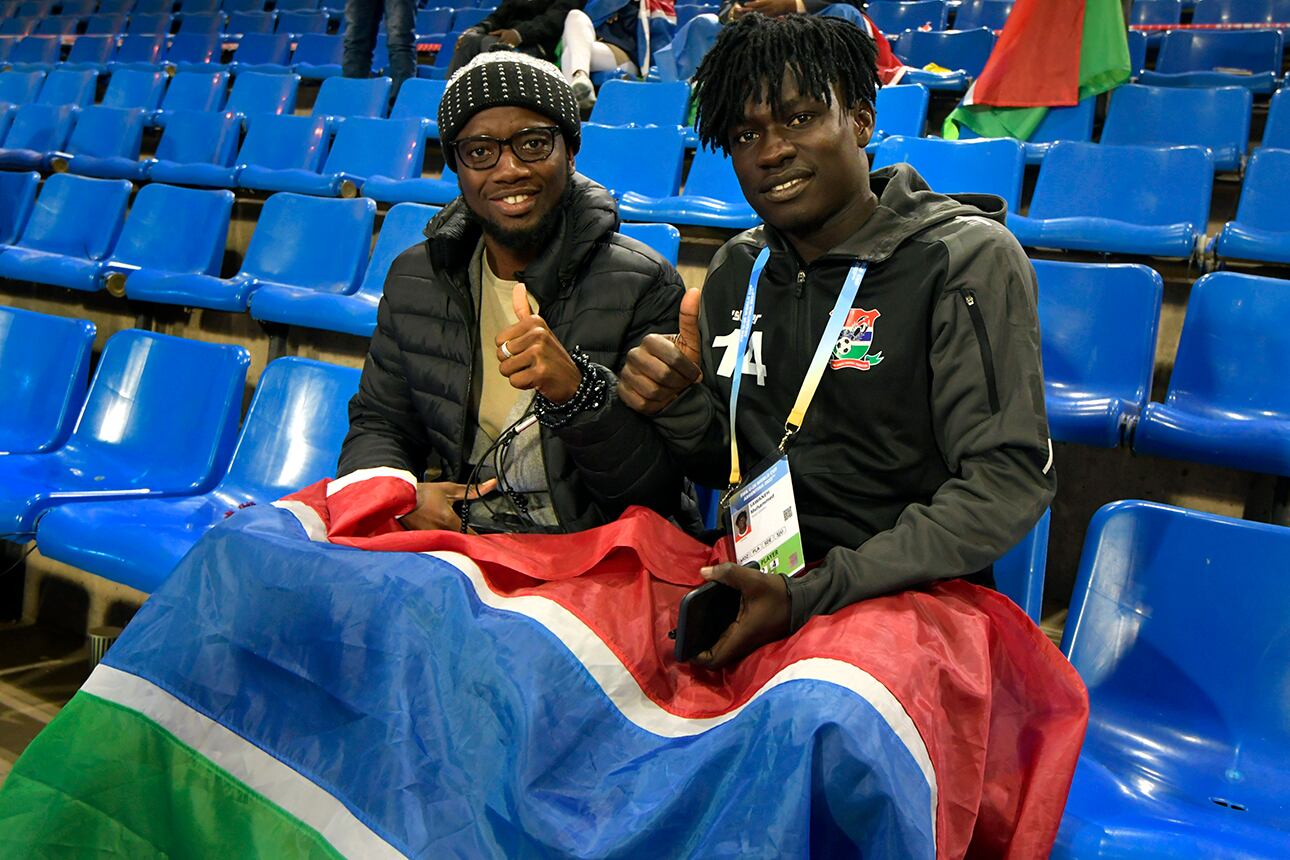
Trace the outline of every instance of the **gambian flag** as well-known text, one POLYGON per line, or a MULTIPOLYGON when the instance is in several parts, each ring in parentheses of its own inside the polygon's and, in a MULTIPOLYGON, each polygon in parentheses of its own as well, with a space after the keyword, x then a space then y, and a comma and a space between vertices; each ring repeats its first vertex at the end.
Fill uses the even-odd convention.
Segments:
POLYGON ((1120 0, 1017 0, 984 70, 969 89, 961 105, 944 121, 943 136, 951 140, 959 138, 961 125, 983 137, 1010 137, 1027 141, 1051 107, 1075 105, 1079 100, 1108 91, 1131 78, 1126 31, 1120 0))
POLYGON ((765 647, 730 671, 714 674, 673 662, 668 636, 679 599, 714 554, 651 512, 633 508, 609 526, 570 536, 478 536, 400 530, 393 519, 415 504, 410 474, 380 470, 310 487, 281 503, 239 511, 205 537, 145 605, 75 697, 20 758, 0 793, 0 857, 584 857, 1042 857, 1054 839, 1087 719, 1087 694, 1073 669, 1013 604, 995 593, 959 581, 877 599, 813 620, 791 639, 765 647))

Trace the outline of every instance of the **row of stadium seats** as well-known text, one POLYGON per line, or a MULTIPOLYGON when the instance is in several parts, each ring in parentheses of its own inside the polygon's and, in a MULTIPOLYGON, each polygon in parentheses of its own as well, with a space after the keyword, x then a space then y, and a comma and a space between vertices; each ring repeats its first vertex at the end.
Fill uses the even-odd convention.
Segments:
MULTIPOLYGON (((251 11, 312 11, 320 9, 343 11, 343 4, 337 0, 326 2, 322 0, 1 0, 0 5, 0 20, 11 18, 37 19, 50 16, 88 16, 94 14, 125 15, 130 14, 174 14, 178 15, 207 14, 219 11, 229 14, 251 11)), ((498 5, 497 0, 446 0, 432 5, 459 10, 476 8, 493 9, 498 5)))
POLYGON ((1193 3, 1182 0, 1134 0, 1129 16, 1129 25, 1168 25, 1181 23, 1185 7, 1191 9, 1190 24, 1281 23, 1290 22, 1290 0, 1197 0, 1193 3))
MULTIPOLYGON (((890 39, 907 31, 924 29, 933 31, 946 30, 952 24, 955 30, 970 30, 984 27, 994 31, 1001 30, 1013 6, 1014 0, 972 0, 957 6, 957 12, 947 0, 891 0, 887 2, 873 2, 865 12, 878 28, 890 39)), ((678 18, 678 27, 682 24, 678 18)))

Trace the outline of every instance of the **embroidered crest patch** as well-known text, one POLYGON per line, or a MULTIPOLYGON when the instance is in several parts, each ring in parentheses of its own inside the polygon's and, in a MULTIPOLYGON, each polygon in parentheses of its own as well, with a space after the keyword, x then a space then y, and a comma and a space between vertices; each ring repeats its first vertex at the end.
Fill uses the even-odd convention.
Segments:
POLYGON ((830 362, 831 369, 851 368, 866 372, 883 361, 883 352, 871 352, 875 322, 880 315, 879 310, 866 310, 854 308, 849 310, 844 326, 833 349, 834 358, 830 362))

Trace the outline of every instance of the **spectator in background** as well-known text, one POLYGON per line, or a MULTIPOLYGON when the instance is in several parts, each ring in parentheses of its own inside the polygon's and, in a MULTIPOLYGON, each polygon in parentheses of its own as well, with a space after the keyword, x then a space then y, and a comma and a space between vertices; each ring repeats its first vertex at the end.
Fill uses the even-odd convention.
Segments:
POLYGON ((576 9, 567 13, 564 24, 561 69, 572 87, 580 108, 586 114, 594 104, 595 92, 589 73, 620 69, 632 76, 639 76, 649 65, 650 53, 670 43, 675 29, 675 8, 672 0, 589 0, 584 10, 576 9))
POLYGON ((491 14, 478 24, 463 31, 457 41, 449 71, 449 76, 480 53, 495 50, 511 49, 542 59, 554 58, 568 12, 581 9, 585 0, 504 0, 491 14))
POLYGON ((390 75, 393 80, 392 98, 397 95, 402 82, 415 75, 414 20, 416 8, 415 0, 346 0, 345 9, 346 29, 344 38, 343 75, 350 78, 366 78, 371 76, 373 55, 379 24, 385 17, 390 75))

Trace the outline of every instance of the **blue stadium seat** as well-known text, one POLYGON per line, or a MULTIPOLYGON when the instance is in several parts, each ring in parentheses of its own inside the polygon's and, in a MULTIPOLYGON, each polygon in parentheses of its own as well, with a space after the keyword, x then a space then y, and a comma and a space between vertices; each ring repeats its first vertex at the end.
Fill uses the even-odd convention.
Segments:
POLYGON ((154 158, 147 164, 148 177, 151 181, 182 184, 189 183, 194 175, 193 166, 219 169, 229 180, 224 185, 229 188, 236 182, 231 170, 238 145, 241 121, 237 115, 229 112, 206 112, 178 111, 171 114, 158 144, 154 158))
POLYGON ((370 338, 376 327, 378 305, 390 264, 400 253, 424 241, 423 230, 439 210, 435 207, 411 203, 402 203, 391 208, 385 216, 380 233, 360 284, 353 293, 321 292, 309 286, 269 285, 256 290, 250 299, 250 315, 257 320, 351 334, 359 337, 370 338))
POLYGON ((222 0, 220 8, 231 16, 237 13, 246 12, 260 12, 264 11, 266 4, 265 0, 222 0))
POLYGON ((143 132, 147 114, 142 109, 89 106, 80 111, 66 147, 51 156, 50 165, 54 171, 66 170, 76 174, 104 178, 142 179, 145 174, 145 163, 139 161, 143 132))
POLYGON ((36 204, 19 241, 0 252, 0 277, 91 291, 99 289, 97 281, 101 261, 111 253, 120 232, 131 187, 126 180, 102 180, 57 173, 46 180, 38 195, 36 204))
POLYGON ((900 34, 908 30, 917 30, 924 27, 934 31, 942 31, 946 29, 948 10, 945 0, 909 0, 903 3, 896 0, 886 0, 886 2, 873 2, 865 12, 884 34, 900 34))
POLYGON ((6 63, 16 71, 26 71, 49 68, 59 61, 61 45, 59 37, 48 35, 28 35, 19 40, 9 53, 6 63))
POLYGON ((966 0, 957 10, 954 22, 955 29, 964 30, 986 27, 994 31, 1002 30, 1013 7, 1013 0, 966 0))
POLYGON ((1287 10, 1284 3, 1279 4, 1271 0, 1197 0, 1192 17, 1192 24, 1236 24, 1283 23, 1287 21, 1285 14, 1287 10))
POLYGON ((216 33, 181 33, 172 37, 170 46, 161 64, 173 71, 206 71, 210 64, 219 60, 221 48, 221 36, 216 33))
POLYGON ((677 228, 669 224, 651 223, 653 224, 621 224, 618 232, 625 236, 636 240, 648 246, 673 265, 677 265, 679 255, 680 233, 677 228))
POLYGON ((251 33, 243 36, 231 62, 225 67, 236 76, 249 72, 280 74, 290 73, 291 38, 286 34, 261 34, 251 33))
POLYGON ((0 169, 13 170, 34 170, 47 169, 47 160, 50 154, 63 148, 71 132, 75 116, 75 108, 71 105, 26 104, 18 107, 13 113, 13 118, 0 150, 0 169))
POLYGON ((913 137, 922 137, 925 128, 930 97, 929 89, 919 84, 900 84, 879 88, 875 110, 875 129, 869 148, 871 152, 883 138, 898 135, 913 137))
MULTIPOLYGON (((239 273, 230 279, 199 275, 170 278, 163 283, 126 281, 126 295, 133 299, 236 312, 245 311, 252 291, 272 285, 294 286, 335 293, 351 293, 359 284, 370 249, 375 203, 365 198, 339 200, 284 193, 266 199, 239 273)), ((8 253, 0 254, 0 268, 3 262, 8 253)))
POLYGON ((284 12, 279 9, 275 29, 276 33, 285 33, 297 36, 308 34, 322 34, 326 33, 329 21, 327 14, 319 11, 298 11, 284 12))
POLYGON ((446 34, 452 30, 455 12, 452 8, 437 7, 424 9, 417 12, 414 29, 417 34, 446 34))
POLYGON ((230 15, 225 28, 225 35, 231 39, 238 40, 246 35, 255 34, 272 34, 276 17, 274 13, 259 11, 237 12, 230 15))
POLYGON ((1047 509, 1037 523, 1019 544, 993 564, 993 574, 999 591, 1011 599, 1037 624, 1041 621, 1051 514, 1047 509))
POLYGON ((1290 194, 1290 150, 1263 147, 1257 150, 1249 162, 1243 181, 1236 219, 1227 223, 1217 239, 1215 247, 1218 258, 1280 263, 1290 263, 1290 194))
POLYGON ((179 72, 172 77, 158 111, 152 118, 153 124, 163 126, 167 123, 169 116, 181 111, 218 111, 223 109, 227 84, 229 77, 228 72, 218 71, 204 72, 179 72))
POLYGON ((440 178, 424 177, 415 177, 399 182, 386 183, 378 182, 369 182, 365 187, 365 194, 373 199, 383 203, 415 203, 439 206, 445 205, 459 196, 460 190, 456 174, 445 165, 440 178))
POLYGON ((332 77, 322 82, 313 107, 312 116, 324 118, 333 131, 349 117, 385 117, 388 106, 392 80, 386 77, 359 79, 338 77, 332 77))
POLYGON ((1112 265, 1033 260, 1039 284, 1038 311, 1041 329, 1046 403, 1050 433, 1054 440, 1103 447, 1117 447, 1144 409, 1150 394, 1164 281, 1156 271, 1143 265, 1118 264, 1112 265))
POLYGON ((310 11, 317 10, 320 5, 319 0, 277 0, 274 4, 274 9, 280 12, 287 11, 310 11))
POLYGON ((75 16, 59 16, 43 17, 32 32, 37 35, 69 36, 74 34, 79 24, 79 19, 75 16))
POLYGON ((38 18, 53 14, 53 10, 57 4, 54 0, 27 0, 27 2, 21 2, 16 4, 15 17, 23 17, 38 18))
POLYGON ((70 105, 74 107, 83 107, 93 103, 97 81, 97 76, 93 71, 56 69, 48 74, 35 102, 52 105, 70 105))
POLYGON ((447 85, 446 81, 412 78, 403 82, 389 115, 391 119, 424 119, 427 139, 438 140, 437 114, 439 105, 447 85))
POLYGON ((1052 145, 1041 169, 1027 217, 1009 216, 1008 226, 1025 246, 1190 258, 1207 227, 1213 174, 1210 152, 1200 147, 1160 147, 1120 146, 1062 141, 1052 145))
POLYGON ((222 18, 222 14, 219 10, 220 6, 219 0, 179 0, 177 12, 184 22, 191 18, 218 15, 222 18))
POLYGON ((167 76, 161 70, 120 70, 112 75, 105 93, 100 103, 102 106, 118 108, 140 108, 151 114, 159 108, 166 89, 167 76))
POLYGON ((239 187, 268 191, 282 191, 329 196, 352 197, 362 194, 381 200, 380 189, 420 176, 423 159, 424 131, 420 120, 393 120, 364 117, 354 117, 344 123, 336 135, 321 170, 266 168, 250 164, 238 174, 239 187))
POLYGON ((154 591, 204 533, 244 505, 268 503, 334 473, 342 441, 348 429, 347 404, 357 389, 360 371, 289 356, 270 363, 261 376, 226 475, 212 491, 201 495, 177 498, 91 502, 59 506, 40 519, 36 541, 43 555, 146 592, 154 591))
POLYGON ((99 0, 97 8, 99 14, 122 16, 127 15, 133 8, 135 4, 135 0, 99 0))
POLYGON ((125 33, 126 36, 159 34, 164 36, 169 34, 172 28, 173 20, 171 14, 159 13, 141 14, 136 10, 129 18, 125 33))
POLYGON ((148 68, 159 66, 161 53, 165 46, 165 36, 160 34, 128 35, 123 38, 113 57, 107 64, 107 70, 112 71, 119 67, 148 68))
POLYGON ((40 175, 35 172, 0 171, 0 252, 6 246, 14 243, 21 234, 26 224, 31 212, 39 183, 40 175))
POLYGON ((453 27, 458 33, 474 26, 479 23, 491 14, 491 10, 468 8, 458 8, 455 15, 453 27))
POLYGON ((0 141, 3 141, 8 131, 13 119, 13 117, 16 112, 16 107, 0 102, 0 141))
POLYGON ((973 30, 933 31, 929 32, 912 31, 901 37, 898 54, 912 69, 902 77, 902 83, 919 83, 936 90, 963 91, 982 71, 994 46, 995 36, 989 29, 981 28, 973 30), (952 71, 948 74, 923 71, 924 67, 932 62, 952 71))
POLYGON ((86 35, 106 35, 115 37, 124 31, 126 18, 124 14, 116 13, 100 13, 87 17, 84 33, 86 35))
POLYGON ((336 35, 306 34, 299 37, 292 59, 294 72, 304 80, 321 80, 342 75, 343 45, 343 37, 336 35))
POLYGON ((46 76, 45 72, 37 71, 24 72, 12 71, 0 72, 0 103, 12 105, 21 105, 36 101, 46 76))
POLYGON ((746 229, 756 225, 760 219, 745 199, 728 157, 718 151, 701 148, 696 151, 682 194, 662 197, 653 197, 629 191, 623 194, 619 203, 620 216, 628 220, 736 229, 746 229))
POLYGON ((618 128, 590 125, 583 129, 581 147, 576 158, 578 171, 603 185, 617 198, 628 192, 635 192, 646 197, 661 198, 676 196, 680 185, 684 147, 684 133, 677 127, 618 128), (650 153, 649 159, 633 157, 633 153, 650 153))
POLYGON ((307 117, 262 115, 250 121, 247 133, 231 165, 212 162, 192 162, 170 165, 156 175, 158 179, 183 184, 225 188, 237 187, 240 173, 253 166, 269 170, 304 170, 316 173, 321 163, 327 141, 325 126, 321 119, 307 117))
MULTIPOLYGON (((1183 0, 1134 0, 1129 15, 1129 25, 1171 25, 1180 23, 1183 10, 1183 0)), ((1146 35, 1150 44, 1158 45, 1164 37, 1163 32, 1154 32, 1146 35)))
POLYGON ((1251 30, 1243 31, 1171 31, 1165 37, 1153 71, 1144 71, 1139 78, 1141 83, 1156 86, 1194 87, 1239 86, 1261 94, 1273 93, 1281 72, 1283 41, 1281 33, 1275 30, 1251 30))
POLYGON ((116 37, 108 35, 81 35, 75 40, 67 57, 57 68, 71 70, 90 70, 99 73, 106 71, 107 64, 116 48, 116 37))
POLYGON ((183 14, 177 34, 180 35, 223 35, 226 18, 221 12, 210 12, 183 14))
MULTIPOLYGON (((1053 143, 1063 140, 1090 142, 1092 137, 1097 97, 1091 96, 1082 100, 1075 106, 1050 108, 1029 139, 1022 143, 1027 165, 1040 165, 1053 143)), ((978 139, 978 135, 967 127, 960 127, 960 140, 978 139)))
POLYGON ((1290 529, 1141 501, 1122 501, 1102 507, 1089 524, 1062 647, 1088 688, 1091 709, 1088 727, 1052 858, 1268 858, 1284 856, 1290 827, 1290 773, 1285 766, 1290 730, 1286 717, 1286 667, 1290 665, 1290 588, 1286 587, 1286 559, 1290 557, 1290 529))
POLYGON ((134 4, 130 12, 131 15, 153 15, 168 14, 172 11, 174 4, 174 0, 135 0, 134 4))
MULTIPOLYGON (((447 73, 450 66, 455 44, 460 35, 457 31, 441 35, 441 48, 436 53, 432 65, 421 64, 417 66, 417 77, 424 79, 441 80, 447 80, 447 73)), ((383 35, 378 38, 377 46, 374 52, 374 71, 378 71, 375 66, 388 63, 388 52, 383 35)))
POLYGON ((16 542, 30 540, 40 513, 55 505, 78 501, 186 495, 208 491, 223 474, 235 441, 249 355, 243 347, 198 342, 137 330, 127 330, 114 335, 105 346, 90 386, 82 413, 66 445, 44 454, 13 454, 0 458, 0 530, 16 542))
POLYGON ((1290 149, 1290 88, 1283 88, 1274 94, 1271 100, 1266 124, 1262 138, 1262 147, 1269 148, 1290 149))
POLYGON ((647 126, 652 125, 672 127, 686 125, 689 108, 690 86, 682 81, 649 83, 613 79, 602 86, 591 114, 590 123, 609 126, 647 126))
POLYGON ((59 14, 65 16, 77 16, 82 18, 95 12, 97 5, 97 0, 63 0, 58 4, 59 10, 59 14))
POLYGON ((1146 67, 1148 44, 1147 34, 1131 30, 1127 35, 1127 41, 1130 67, 1130 78, 1138 81, 1146 67))
MULTIPOLYGON (((43 314, 0 306, 0 395, 6 405, 0 418, 0 454, 7 455, 45 452, 58 448, 66 441, 83 403, 87 386, 95 326, 90 321, 43 314)), ((0 175, 0 188, 6 176, 0 175)))
POLYGON ((1252 95, 1249 90, 1238 87, 1188 88, 1153 87, 1133 84, 1118 87, 1112 94, 1101 136, 1102 144, 1135 144, 1159 146, 1196 145, 1209 148, 1216 170, 1239 171, 1243 165, 1250 134, 1252 95))
POLYGON ((30 19, 12 17, 0 20, 0 36, 11 37, 9 36, 24 37, 29 36, 36 23, 30 19))
POLYGON ((246 119, 265 114, 277 115, 294 113, 300 80, 299 76, 294 74, 286 75, 258 73, 242 73, 237 76, 229 93, 225 109, 240 114, 246 119))
POLYGON ((1281 361, 1290 351, 1290 330, 1284 322, 1290 317, 1290 290, 1284 280, 1224 272, 1208 274, 1193 284, 1165 403, 1148 403, 1132 440, 1135 452, 1279 475, 1290 475, 1290 390, 1281 361))
POLYGON ((934 138, 921 138, 894 136, 883 140, 876 149, 872 166, 874 170, 903 162, 911 164, 936 192, 947 194, 956 193, 980 193, 997 195, 1005 199, 1010 214, 1018 211, 1025 165, 1024 151, 1020 143, 1010 138, 950 141, 934 138))

